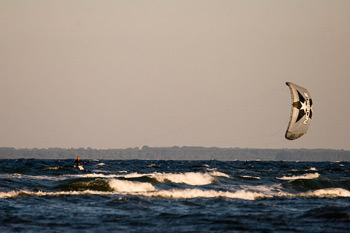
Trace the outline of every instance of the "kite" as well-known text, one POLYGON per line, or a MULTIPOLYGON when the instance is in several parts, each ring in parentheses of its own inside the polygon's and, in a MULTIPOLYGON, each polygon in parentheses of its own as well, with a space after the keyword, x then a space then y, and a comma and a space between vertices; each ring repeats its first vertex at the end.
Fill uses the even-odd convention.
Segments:
POLYGON ((290 82, 286 82, 286 85, 290 88, 292 99, 292 108, 289 125, 286 131, 285 138, 289 140, 293 140, 297 139, 306 134, 312 120, 313 112, 313 103, 310 94, 307 89, 297 85, 290 82))

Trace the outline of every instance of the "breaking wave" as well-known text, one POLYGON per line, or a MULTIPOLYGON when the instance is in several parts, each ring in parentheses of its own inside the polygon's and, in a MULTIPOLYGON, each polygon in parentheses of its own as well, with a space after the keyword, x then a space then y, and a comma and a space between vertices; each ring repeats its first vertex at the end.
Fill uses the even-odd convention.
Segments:
POLYGON ((306 170, 307 171, 316 171, 318 170, 314 167, 312 167, 306 170))
POLYGON ((157 182, 164 183, 169 182, 178 183, 196 186, 199 185, 207 185, 212 183, 215 181, 215 177, 230 177, 226 174, 218 171, 212 171, 208 173, 196 172, 174 173, 161 173, 157 172, 146 174, 139 173, 119 174, 92 173, 84 174, 76 174, 56 176, 38 176, 18 174, 0 174, 0 178, 21 179, 49 180, 64 180, 74 178, 97 178, 108 179, 123 178, 127 179, 147 177, 156 180, 157 182))
POLYGON ((0 174, 0 179, 21 179, 38 180, 52 180, 57 181, 66 179, 65 177, 59 176, 54 176, 36 175, 38 176, 32 175, 28 175, 16 173, 12 174, 0 174))
POLYGON ((212 190, 190 189, 181 189, 159 190, 155 188, 152 184, 146 183, 112 180, 114 181, 110 181, 110 185, 115 191, 98 191, 94 190, 72 191, 45 192, 43 191, 30 191, 24 190, 18 191, 0 192, 0 199, 33 196, 54 196, 77 195, 103 195, 107 196, 114 195, 128 195, 150 197, 157 197, 175 199, 204 198, 216 198, 220 197, 236 199, 253 200, 264 198, 281 198, 300 197, 309 198, 313 197, 326 198, 335 198, 339 197, 350 198, 350 191, 340 188, 323 189, 296 194, 282 192, 270 193, 272 192, 250 191, 245 189, 234 191, 220 191, 212 190))
POLYGON ((181 183, 189 185, 205 185, 210 184, 214 181, 214 177, 211 175, 207 173, 192 172, 188 172, 186 173, 173 174, 171 173, 155 173, 150 175, 150 177, 155 179, 159 182, 163 183, 166 182, 181 183))
POLYGON ((243 190, 235 191, 237 192, 223 191, 208 190, 194 189, 174 189, 172 190, 159 190, 154 192, 150 192, 142 193, 139 195, 150 197, 155 197, 170 198, 177 199, 200 198, 210 198, 221 197, 232 198, 249 200, 253 200, 255 199, 264 197, 264 194, 251 192, 247 192, 243 190))
POLYGON ((225 177, 229 178, 229 175, 226 174, 218 171, 213 171, 209 173, 211 174, 210 175, 217 177, 225 177))
POLYGON ((152 184, 144 182, 140 182, 121 180, 114 179, 109 181, 109 184, 112 189, 119 192, 136 193, 142 192, 146 192, 155 191, 156 189, 152 184))
POLYGON ((311 191, 306 192, 299 195, 299 196, 304 197, 350 197, 350 191, 340 188, 330 188, 326 189, 322 189, 311 191))
POLYGON ((190 185, 205 185, 213 183, 215 181, 215 177, 229 177, 228 175, 218 171, 214 171, 209 173, 194 172, 176 173, 162 173, 156 172, 147 174, 137 173, 132 173, 123 175, 119 175, 109 174, 110 175, 94 173, 93 174, 73 175, 77 177, 98 178, 124 178, 128 179, 137 178, 147 177, 156 180, 157 182, 164 183, 168 182, 179 183, 190 185))
POLYGON ((315 179, 319 178, 320 174, 318 173, 309 173, 311 174, 306 174, 298 176, 285 176, 278 178, 277 176, 277 179, 284 180, 291 180, 306 179, 315 179))
POLYGON ((0 197, 1 199, 10 198, 20 197, 31 196, 56 196, 75 195, 108 195, 112 194, 110 192, 98 191, 89 190, 79 191, 62 191, 54 192, 36 191, 32 191, 22 190, 20 191, 14 191, 4 192, 0 192, 0 197))
POLYGON ((260 177, 254 176, 243 175, 244 176, 240 176, 243 178, 248 179, 262 179, 260 177))

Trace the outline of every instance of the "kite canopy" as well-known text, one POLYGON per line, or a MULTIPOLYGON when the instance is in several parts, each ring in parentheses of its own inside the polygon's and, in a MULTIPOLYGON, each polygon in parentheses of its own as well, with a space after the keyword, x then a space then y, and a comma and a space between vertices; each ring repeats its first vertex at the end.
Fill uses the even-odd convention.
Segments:
POLYGON ((313 113, 313 105, 311 97, 308 91, 304 88, 289 82, 286 82, 286 85, 290 88, 292 99, 292 108, 290 120, 285 136, 289 140, 293 140, 297 139, 302 136, 306 133, 310 125, 313 113))

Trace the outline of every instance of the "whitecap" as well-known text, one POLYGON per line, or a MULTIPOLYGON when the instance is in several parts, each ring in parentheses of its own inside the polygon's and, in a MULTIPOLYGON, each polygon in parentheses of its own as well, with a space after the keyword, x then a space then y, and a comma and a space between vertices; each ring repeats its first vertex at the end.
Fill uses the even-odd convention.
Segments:
POLYGON ((306 179, 315 179, 319 178, 320 174, 318 173, 310 173, 306 174, 298 176, 289 176, 291 177, 285 176, 281 177, 277 177, 277 179, 284 180, 291 180, 306 179))
POLYGON ((229 178, 229 175, 226 174, 218 171, 213 171, 209 173, 211 174, 210 175, 217 177, 225 177, 229 178))
POLYGON ((0 199, 11 198, 18 196, 19 192, 17 191, 10 191, 8 192, 0 192, 0 199))
POLYGON ((318 189, 320 190, 309 191, 305 193, 299 194, 299 196, 304 197, 350 197, 350 191, 340 188, 328 188, 326 189, 318 189))
POLYGON ((216 171, 218 169, 216 168, 207 168, 204 170, 211 171, 216 171))
MULTIPOLYGON (((156 172, 147 174, 131 173, 124 176, 126 178, 131 178, 148 177, 156 180, 161 183, 169 182, 186 184, 189 185, 206 185, 211 183, 215 180, 213 176, 211 174, 207 173, 194 172, 176 173, 163 173, 156 172)), ((223 173, 218 173, 215 175, 222 176, 227 175, 223 173)))
POLYGON ((241 199, 248 200, 252 200, 265 197, 265 195, 260 193, 252 192, 248 192, 243 190, 239 190, 235 192, 225 191, 206 190, 196 189, 174 189, 170 190, 158 190, 160 191, 142 193, 139 195, 150 197, 154 197, 171 198, 178 199, 201 198, 214 198, 221 197, 241 199))
POLYGON ((156 190, 154 186, 152 184, 148 183, 138 182, 122 180, 112 179, 114 180, 110 180, 109 183, 110 187, 114 189, 113 190, 120 192, 124 192, 128 193, 132 192, 133 193, 154 191, 156 190))
POLYGON ((318 170, 314 167, 312 167, 306 170, 307 171, 316 171, 318 170))
POLYGON ((162 166, 155 164, 151 164, 146 167, 150 168, 159 168, 162 166))
POLYGON ((241 178, 254 179, 262 179, 260 177, 256 176, 251 176, 245 175, 240 177, 243 177, 241 178))
POLYGON ((149 176, 155 179, 159 182, 163 183, 168 181, 176 183, 181 183, 191 185, 206 185, 212 183, 214 180, 213 176, 207 173, 191 172, 187 172, 185 173, 176 173, 178 174, 170 173, 153 173, 149 176))
POLYGON ((90 173, 86 174, 79 174, 69 175, 64 175, 67 177, 73 178, 71 177, 80 178, 115 178, 122 177, 122 175, 109 174, 95 173, 90 173))
POLYGON ((19 191, 14 191, 4 192, 0 192, 0 199, 13 198, 15 198, 21 196, 52 196, 71 195, 108 195, 112 194, 111 192, 97 191, 90 190, 80 191, 62 191, 56 192, 34 191, 21 190, 19 191))
POLYGON ((266 197, 266 195, 260 193, 252 192, 248 192, 244 190, 239 190, 234 192, 226 191, 205 190, 195 189, 183 189, 161 190, 156 190, 154 186, 149 183, 132 182, 128 181, 117 180, 113 180, 109 183, 115 190, 114 192, 98 191, 89 190, 79 191, 61 191, 55 192, 35 191, 25 191, 27 190, 18 191, 0 192, 0 199, 15 198, 21 196, 53 196, 76 195, 118 195, 118 194, 139 196, 152 197, 172 198, 177 199, 200 198, 213 198, 222 197, 249 200, 266 197))
POLYGON ((54 167, 47 167, 42 170, 58 170, 64 168, 61 166, 56 166, 54 167))
POLYGON ((125 178, 138 178, 146 176, 148 176, 151 174, 142 174, 135 172, 137 173, 130 173, 123 176, 125 178))

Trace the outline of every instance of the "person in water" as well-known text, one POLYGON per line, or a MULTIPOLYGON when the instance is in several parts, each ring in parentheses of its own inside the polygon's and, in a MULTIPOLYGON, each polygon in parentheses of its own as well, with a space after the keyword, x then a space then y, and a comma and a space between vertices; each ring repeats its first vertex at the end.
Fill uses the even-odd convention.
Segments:
POLYGON ((84 163, 80 158, 80 156, 77 156, 77 158, 74 162, 74 167, 77 168, 80 166, 82 167, 83 163, 84 163))

